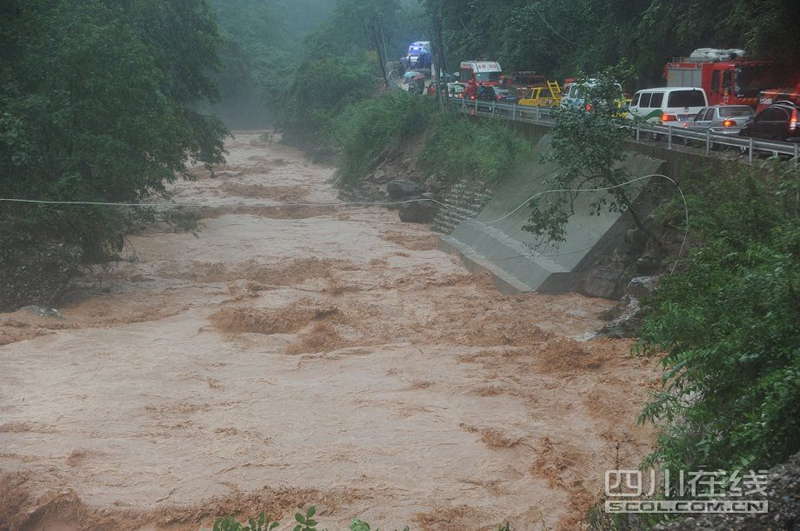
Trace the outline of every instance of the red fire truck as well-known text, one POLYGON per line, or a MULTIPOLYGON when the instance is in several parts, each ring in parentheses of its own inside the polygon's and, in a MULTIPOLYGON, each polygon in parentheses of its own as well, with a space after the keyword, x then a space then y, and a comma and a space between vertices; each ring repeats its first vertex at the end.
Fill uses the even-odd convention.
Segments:
POLYGON ((723 104, 744 104, 756 107, 759 100, 759 93, 764 90, 793 85, 792 80, 786 75, 773 62, 767 61, 746 59, 744 50, 727 50, 703 48, 693 51, 689 58, 677 58, 666 64, 664 74, 668 87, 696 87, 705 89, 710 105, 723 104))
POLYGON ((468 83, 471 79, 480 85, 489 85, 496 86, 501 84, 502 80, 502 70, 498 62, 490 61, 463 61, 460 65, 460 74, 459 81, 462 83, 468 83))

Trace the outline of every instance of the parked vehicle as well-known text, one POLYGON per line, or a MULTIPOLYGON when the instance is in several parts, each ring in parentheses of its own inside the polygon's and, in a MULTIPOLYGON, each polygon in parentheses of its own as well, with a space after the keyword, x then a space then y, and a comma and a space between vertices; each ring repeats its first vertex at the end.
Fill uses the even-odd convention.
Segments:
POLYGON ((539 107, 558 107, 561 101, 560 90, 554 94, 551 83, 555 83, 555 87, 558 87, 557 83, 548 81, 548 86, 543 86, 529 87, 524 89, 520 89, 521 96, 517 102, 521 105, 539 107))
POLYGON ((774 103, 781 101, 789 101, 798 105, 800 105, 800 81, 798 85, 792 88, 782 88, 765 90, 760 93, 759 98, 758 106, 755 111, 760 112, 774 103))
POLYGON ((464 84, 455 82, 447 84, 448 90, 448 97, 452 98, 464 99, 465 88, 464 84))
POLYGON ((598 83, 596 79, 589 79, 581 82, 574 82, 567 87, 565 84, 565 89, 560 99, 560 107, 564 109, 583 110, 588 112, 593 111, 596 105, 607 106, 609 107, 613 105, 619 112, 619 117, 624 117, 627 104, 620 84, 616 83, 617 95, 613 102, 603 101, 590 101, 589 95, 592 88, 596 87, 598 83))
POLYGON ((665 65, 664 74, 668 87, 690 87, 701 88, 705 91, 710 105, 725 104, 745 104, 755 108, 758 103, 759 94, 762 90, 792 85, 793 74, 782 69, 775 62, 746 59, 744 50, 734 49, 720 49, 702 48, 693 51, 689 58, 676 58, 665 65))
POLYGON ((495 99, 498 103, 509 104, 513 104, 517 103, 517 98, 511 90, 505 88, 495 87, 483 87, 487 89, 491 89, 494 94, 495 99))
POLYGON ((488 61, 465 61, 460 64, 460 73, 459 80, 465 84, 472 80, 481 85, 488 85, 495 86, 501 84, 502 70, 500 64, 496 62, 488 61))
POLYGON ((672 126, 682 126, 693 119, 700 110, 709 105, 705 92, 701 89, 692 87, 663 87, 641 90, 635 93, 628 109, 628 117, 632 119, 639 119, 649 122, 672 126))
POLYGON ((714 134, 738 135, 742 129, 753 117, 755 113, 751 107, 747 105, 716 105, 701 109, 696 115, 688 124, 689 129, 705 132, 707 130, 714 134))
POLYGON ((800 106, 792 102, 782 101, 771 105, 756 115, 741 131, 742 135, 756 138, 797 142, 800 141, 800 106))
POLYGON ((575 81, 573 80, 565 80, 563 87, 561 91, 559 102, 559 108, 561 105, 563 100, 569 93, 572 87, 575 83, 575 81))
POLYGON ((403 79, 403 85, 405 90, 413 94, 425 94, 426 77, 423 73, 415 71, 405 72, 403 79))
POLYGON ((417 41, 410 44, 406 56, 401 61, 407 69, 430 67, 431 45, 429 41, 417 41))
POLYGON ((577 81, 566 86, 560 102, 560 107, 567 109, 581 109, 585 107, 586 103, 586 89, 594 85, 597 81, 589 79, 585 84, 579 84, 577 81))
POLYGON ((486 110, 492 107, 485 104, 490 103, 513 104, 517 102, 517 99, 510 90, 496 86, 480 85, 478 88, 477 99, 479 102, 479 108, 486 110))

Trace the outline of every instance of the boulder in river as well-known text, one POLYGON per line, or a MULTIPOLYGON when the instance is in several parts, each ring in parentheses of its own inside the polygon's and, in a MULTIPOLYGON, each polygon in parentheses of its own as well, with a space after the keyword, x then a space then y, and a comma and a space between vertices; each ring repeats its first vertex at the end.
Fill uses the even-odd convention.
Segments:
POLYGON ((600 330, 600 335, 618 338, 636 337, 642 324, 643 314, 641 300, 653 293, 657 286, 659 277, 655 276, 634 277, 626 287, 624 296, 617 305, 607 312, 605 316, 610 321, 600 330))
POLYGON ((399 207, 399 216, 402 222, 423 223, 432 223, 438 210, 438 205, 421 197, 422 200, 404 204, 399 207))
POLYGON ((386 189, 390 200, 397 201, 418 197, 423 193, 422 187, 413 181, 403 180, 393 180, 389 182, 388 181, 386 189))

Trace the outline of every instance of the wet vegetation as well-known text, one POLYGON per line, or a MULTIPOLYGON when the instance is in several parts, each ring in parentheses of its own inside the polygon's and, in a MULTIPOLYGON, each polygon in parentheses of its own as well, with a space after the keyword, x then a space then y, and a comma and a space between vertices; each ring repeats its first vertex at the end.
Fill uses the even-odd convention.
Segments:
MULTIPOLYGON (((57 2, 12 0, 4 3, 0 45, 5 53, 0 68, 0 174, 0 197, 38 200, 132 202, 164 191, 164 183, 186 174, 191 162, 215 163, 222 160, 225 130, 218 118, 195 111, 197 103, 215 100, 218 94, 209 69, 218 63, 219 34, 211 13, 202 0, 174 2, 147 1, 121 4, 102 0, 57 2)), ((0 270, 2 278, 0 308, 9 309, 35 292, 19 287, 49 282, 54 278, 38 274, 47 270, 73 272, 80 264, 104 260, 122 248, 123 236, 144 213, 120 207, 3 203, 0 207, 0 270), (30 256, 47 257, 40 267, 24 267, 30 256)), ((45 286, 44 293, 58 294, 59 283, 45 286)))
MULTIPOLYGON (((664 427, 651 461, 660 462, 675 470, 765 468, 784 461, 800 449, 800 419, 796 413, 800 397, 800 328, 800 232, 798 228, 800 175, 785 168, 756 170, 734 166, 715 174, 704 173, 685 180, 689 194, 693 237, 696 247, 678 274, 665 276, 648 306, 651 312, 641 332, 641 345, 656 353, 664 352, 665 385, 641 414, 644 421, 655 421, 664 427)), ((682 224, 678 208, 672 223, 682 224)))
POLYGON ((343 0, 338 2, 330 18, 315 31, 307 36, 303 46, 296 56, 297 66, 294 76, 286 80, 287 88, 281 99, 278 123, 287 141, 297 144, 318 155, 331 157, 339 147, 334 138, 337 128, 333 121, 349 111, 348 106, 375 95, 385 84, 385 63, 400 56, 410 40, 418 39, 424 25, 417 2, 398 2, 394 0, 343 0))
POLYGON ((336 122, 335 134, 338 156, 337 184, 351 190, 359 187, 365 178, 382 163, 408 155, 407 150, 411 143, 419 146, 413 162, 423 181, 434 183, 437 191, 444 191, 457 182, 463 180, 476 180, 491 184, 500 181, 532 153, 531 144, 505 123, 486 120, 476 120, 453 113, 442 112, 434 98, 420 98, 404 92, 395 91, 351 105, 336 122))
POLYGON ((800 16, 800 4, 791 0, 721 0, 711 5, 704 0, 579 0, 568 2, 557 0, 475 0, 468 2, 457 0, 426 0, 428 5, 441 7, 444 38, 451 70, 461 60, 485 57, 499 60, 506 71, 533 70, 558 78, 573 76, 580 71, 592 74, 625 58, 634 66, 640 83, 655 86, 661 83, 664 64, 671 57, 688 55, 692 49, 703 47, 744 48, 754 55, 773 58, 796 70, 800 63, 800 48, 788 45, 796 40, 795 28, 800 16))

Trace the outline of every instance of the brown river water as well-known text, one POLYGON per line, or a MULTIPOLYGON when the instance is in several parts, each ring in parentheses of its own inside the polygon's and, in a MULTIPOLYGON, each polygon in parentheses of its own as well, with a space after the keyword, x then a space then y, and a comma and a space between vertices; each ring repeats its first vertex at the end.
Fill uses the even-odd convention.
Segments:
POLYGON ((263 510, 288 524, 297 508, 315 504, 322 527, 344 530, 355 517, 387 529, 491 529, 508 520, 515 529, 580 529, 586 509, 602 494, 605 469, 636 467, 653 443, 653 431, 634 422, 658 375, 654 361, 629 356, 629 340, 581 340, 602 325, 597 316, 612 302, 576 295, 502 295, 487 276, 469 273, 457 257, 438 250, 436 235, 425 226, 401 223, 396 212, 380 207, 316 206, 290 207, 286 203, 336 203, 331 168, 310 163, 299 150, 261 140, 257 132, 240 132, 228 143, 229 161, 212 176, 198 169, 198 180, 174 184, 175 201, 207 205, 197 235, 153 227, 129 239, 121 261, 95 271, 82 281, 84 288, 61 309, 64 319, 38 317, 23 310, 0 317, 0 529, 208 529, 219 514, 253 515, 263 510))

